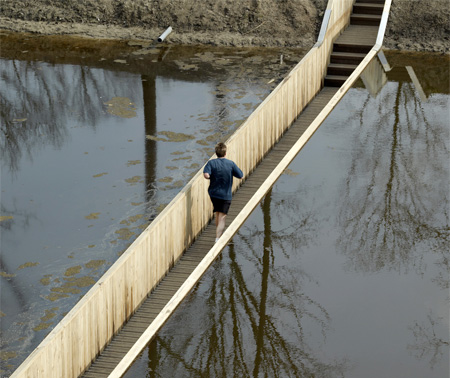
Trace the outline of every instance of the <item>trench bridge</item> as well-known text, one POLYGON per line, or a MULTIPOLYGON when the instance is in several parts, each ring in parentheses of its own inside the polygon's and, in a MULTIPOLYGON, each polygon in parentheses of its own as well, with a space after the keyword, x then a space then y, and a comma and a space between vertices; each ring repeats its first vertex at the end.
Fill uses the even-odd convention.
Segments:
MULTIPOLYGON (((239 187, 235 182, 233 203, 227 219, 228 226, 221 238, 215 243, 215 227, 212 218, 212 209, 207 192, 207 183, 200 170, 165 209, 30 355, 13 374, 13 378, 32 377, 78 377, 93 378, 122 376, 227 244, 253 210, 341 99, 363 72, 380 71, 387 65, 381 50, 386 25, 392 0, 329 0, 317 43, 226 143, 228 147, 227 156, 236 162, 244 173, 244 179, 239 187)), ((373 89, 383 84, 366 74, 364 83, 373 89)))

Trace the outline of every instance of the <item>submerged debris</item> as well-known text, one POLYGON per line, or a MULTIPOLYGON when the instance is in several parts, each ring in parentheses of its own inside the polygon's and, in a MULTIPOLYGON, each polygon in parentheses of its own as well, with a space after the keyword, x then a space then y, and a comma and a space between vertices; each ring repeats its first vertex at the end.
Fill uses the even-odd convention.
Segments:
POLYGON ((89 269, 98 269, 98 268, 106 263, 106 260, 90 260, 89 262, 85 264, 85 267, 89 269))
POLYGON ((104 175, 105 175, 109 174, 106 172, 102 172, 104 173, 100 173, 92 176, 95 178, 100 177, 104 175))
POLYGON ((123 118, 132 118, 137 116, 136 110, 137 110, 135 105, 129 98, 123 97, 113 97, 110 101, 103 103, 108 106, 107 109, 108 113, 123 118))
POLYGON ((100 218, 98 216, 102 213, 98 212, 96 213, 92 213, 86 216, 85 215, 85 219, 96 219, 100 218))
POLYGON ((127 228, 122 228, 120 229, 115 231, 116 234, 119 234, 119 238, 117 239, 126 240, 127 240, 131 238, 135 233, 131 231, 127 228))
POLYGON ((178 133, 170 131, 162 131, 157 134, 160 135, 164 135, 167 139, 150 135, 147 135, 146 138, 150 140, 156 141, 171 142, 183 142, 194 139, 196 138, 192 135, 190 135, 182 133, 178 133))
POLYGON ((39 263, 37 262, 29 262, 25 263, 19 266, 18 269, 19 270, 30 267, 33 267, 39 265, 39 263))
POLYGON ((82 267, 78 265, 67 269, 64 274, 67 277, 72 276, 78 274, 81 270, 82 267))

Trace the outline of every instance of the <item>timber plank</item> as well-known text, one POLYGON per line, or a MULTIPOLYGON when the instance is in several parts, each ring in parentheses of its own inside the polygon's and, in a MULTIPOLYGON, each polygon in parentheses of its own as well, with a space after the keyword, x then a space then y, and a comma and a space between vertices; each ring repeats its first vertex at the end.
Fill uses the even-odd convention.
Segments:
POLYGON ((167 295, 166 295, 156 298, 152 298, 150 297, 148 301, 146 301, 145 305, 141 306, 140 310, 140 314, 147 314, 152 311, 156 312, 160 311, 164 306, 164 302, 167 295))
POLYGON ((110 373, 114 368, 114 366, 113 365, 117 362, 111 362, 110 364, 106 365, 99 365, 99 368, 93 368, 88 371, 84 377, 87 377, 92 378, 90 377, 97 378, 108 377, 110 373))
POLYGON ((162 294, 154 297, 149 297, 149 299, 145 301, 143 305, 140 307, 139 311, 144 311, 154 309, 154 310, 158 310, 162 307, 162 303, 165 297, 165 293, 160 293, 162 294))
POLYGON ((162 292, 161 290, 157 292, 159 293, 151 294, 141 307, 140 310, 143 309, 148 308, 153 305, 154 307, 159 306, 159 303, 164 300, 165 297, 167 296, 165 292, 162 292))
POLYGON ((142 314, 132 316, 134 322, 135 320, 136 324, 150 324, 157 315, 140 313, 142 314))
POLYGON ((119 348, 124 347, 122 348, 127 348, 129 343, 131 342, 124 340, 123 340, 118 337, 116 337, 110 342, 105 350, 110 347, 115 347, 119 348))
POLYGON ((132 320, 130 320, 127 324, 127 330, 134 330, 141 327, 146 327, 146 324, 148 324, 148 321, 145 319, 141 319, 135 318, 133 315, 132 320))
MULTIPOLYGON (((103 354, 104 359, 105 357, 105 363, 107 358, 109 360, 116 359, 122 359, 125 354, 126 356, 127 351, 119 351, 119 350, 114 348, 110 348, 110 350, 106 351, 103 354)), ((110 361, 106 362, 109 363, 109 362, 110 361)))
POLYGON ((106 372, 104 371, 108 370, 112 370, 117 362, 118 361, 120 361, 121 357, 115 357, 117 358, 111 357, 103 357, 102 355, 102 360, 100 360, 96 361, 96 366, 92 366, 89 371, 95 374, 106 372))
POLYGON ((100 372, 93 372, 92 370, 88 370, 83 376, 83 377, 88 378, 97 378, 108 377, 109 373, 98 371, 100 372))
MULTIPOLYGON (((122 344, 129 343, 135 343, 136 339, 134 336, 131 336, 123 332, 119 332, 121 333, 116 336, 117 338, 117 342, 124 343, 122 344), (120 334, 120 339, 119 337, 120 334)), ((109 345, 108 346, 102 353, 106 351, 108 349, 109 345)), ((102 354, 99 355, 102 356, 102 354)), ((116 341, 116 338, 115 339, 116 341)))
POLYGON ((161 302, 159 304, 161 307, 157 309, 153 308, 154 309, 147 309, 144 311, 143 311, 142 315, 148 318, 152 318, 153 319, 149 322, 153 321, 160 312, 164 307, 167 303, 170 298, 168 296, 167 299, 163 301, 162 299, 161 302))
POLYGON ((160 292, 157 296, 155 295, 154 297, 150 296, 144 303, 139 310, 146 311, 153 309, 158 310, 163 306, 163 302, 167 296, 167 292, 160 292))
POLYGON ((121 332, 125 333, 124 334, 124 336, 126 336, 130 338, 130 339, 135 338, 135 342, 141 336, 143 332, 140 330, 135 329, 131 328, 121 332))
POLYGON ((178 268, 170 273, 181 278, 182 276, 184 280, 188 277, 193 270, 192 267, 191 267, 184 264, 183 265, 182 267, 176 267, 178 268))
POLYGON ((184 281, 183 277, 176 276, 172 274, 170 274, 167 278, 165 282, 165 284, 171 284, 169 285, 177 284, 175 285, 182 284, 184 281))
POLYGON ((187 256, 183 257, 183 261, 188 262, 198 262, 202 260, 204 258, 200 255, 196 255, 198 256, 187 256))
MULTIPOLYGON (((124 330, 120 332, 121 334, 121 338, 123 338, 125 340, 134 342, 140 337, 134 333, 130 332, 130 330, 124 330)), ((107 349, 106 347, 105 352, 107 349)))
POLYGON ((139 336, 136 338, 139 338, 142 334, 148 327, 151 322, 147 322, 147 321, 143 323, 137 323, 133 324, 133 326, 128 328, 125 332, 126 332, 131 335, 135 334, 139 336))
POLYGON ((99 368, 106 367, 108 367, 109 363, 110 365, 112 360, 113 361, 120 359, 120 357, 107 357, 102 355, 97 359, 96 364, 96 366, 93 366, 92 369, 94 371, 99 370, 99 368))
POLYGON ((152 300, 150 305, 150 303, 145 307, 141 309, 140 310, 139 316, 142 316, 148 318, 152 316, 154 315, 152 314, 158 314, 165 305, 168 302, 164 299, 159 299, 157 300, 152 300))
POLYGON ((89 370, 95 373, 102 372, 106 369, 111 369, 111 367, 114 368, 114 364, 116 364, 118 360, 119 362, 121 358, 122 357, 115 357, 111 356, 107 357, 105 356, 101 356, 101 360, 100 357, 96 362, 95 366, 94 366, 89 370))
MULTIPOLYGON (((133 344, 120 345, 118 344, 111 344, 111 348, 115 351, 120 352, 126 354, 132 346, 133 344)), ((106 349, 103 353, 103 357, 107 352, 106 349)))
POLYGON ((119 351, 123 351, 125 353, 123 354, 127 353, 130 348, 133 344, 132 343, 128 343, 124 345, 123 343, 119 343, 115 342, 116 343, 111 343, 107 346, 112 348, 115 350, 119 351))
MULTIPOLYGON (((129 343, 135 343, 138 338, 136 335, 130 334, 128 332, 122 331, 120 333, 120 340, 129 343)), ((105 352, 106 350, 108 348, 105 348, 105 352)), ((100 355, 101 357, 101 354, 100 355)))
POLYGON ((163 308, 164 308, 165 304, 161 307, 162 308, 157 310, 159 311, 153 311, 149 310, 148 312, 144 312, 141 314, 143 317, 137 319, 136 321, 140 322, 135 324, 149 324, 156 318, 163 308))
POLYGON ((84 376, 84 377, 95 378, 99 378, 108 377, 110 373, 114 368, 112 365, 115 363, 113 363, 108 365, 102 366, 98 369, 93 369, 95 368, 90 369, 84 376))
MULTIPOLYGON (((189 274, 184 268, 189 268, 189 266, 184 262, 185 261, 180 259, 179 263, 175 266, 171 272, 171 275, 173 275, 180 278, 186 278, 190 275, 189 274)), ((195 253, 195 250, 193 250, 189 253, 195 253)))

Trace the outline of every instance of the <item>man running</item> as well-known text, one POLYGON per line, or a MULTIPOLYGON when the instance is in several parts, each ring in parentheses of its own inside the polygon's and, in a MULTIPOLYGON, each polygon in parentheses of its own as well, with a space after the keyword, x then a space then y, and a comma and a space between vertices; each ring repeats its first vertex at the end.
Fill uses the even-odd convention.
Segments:
POLYGON ((216 237, 215 241, 217 242, 224 230, 225 226, 225 219, 231 204, 233 176, 239 179, 243 178, 243 173, 233 161, 225 158, 227 149, 226 145, 223 143, 218 143, 215 148, 217 159, 209 160, 203 171, 205 179, 210 179, 210 184, 208 189, 208 193, 211 199, 214 208, 216 229, 216 237))

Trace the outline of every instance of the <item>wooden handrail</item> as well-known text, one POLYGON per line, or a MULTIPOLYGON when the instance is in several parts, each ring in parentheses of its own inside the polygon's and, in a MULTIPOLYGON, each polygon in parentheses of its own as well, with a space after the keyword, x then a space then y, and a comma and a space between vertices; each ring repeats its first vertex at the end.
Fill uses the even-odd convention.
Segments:
POLYGON ((313 46, 317 47, 320 47, 322 44, 326 34, 328 27, 329 22, 331 15, 332 10, 331 8, 329 9, 327 8, 324 14, 323 20, 321 26, 321 28, 319 34, 318 39, 315 45, 313 46))
POLYGON ((385 2, 382 15, 378 32, 376 42, 380 49, 383 44, 384 37, 387 25, 388 17, 389 17, 392 0, 385 0, 385 2))

